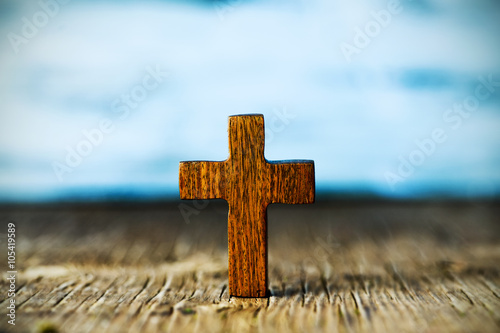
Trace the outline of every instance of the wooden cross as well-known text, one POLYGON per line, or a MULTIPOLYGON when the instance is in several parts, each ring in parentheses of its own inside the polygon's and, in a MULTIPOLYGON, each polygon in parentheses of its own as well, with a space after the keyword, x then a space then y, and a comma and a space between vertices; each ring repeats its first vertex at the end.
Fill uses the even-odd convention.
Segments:
POLYGON ((268 285, 267 262, 267 206, 272 203, 302 204, 315 202, 315 190, 314 161, 306 160, 280 161, 267 161, 264 156, 264 115, 239 115, 229 117, 229 159, 220 162, 198 161, 180 162, 179 177, 180 195, 181 199, 225 199, 229 204, 228 225, 228 241, 229 263, 228 275, 230 296, 247 297, 266 297, 268 285))

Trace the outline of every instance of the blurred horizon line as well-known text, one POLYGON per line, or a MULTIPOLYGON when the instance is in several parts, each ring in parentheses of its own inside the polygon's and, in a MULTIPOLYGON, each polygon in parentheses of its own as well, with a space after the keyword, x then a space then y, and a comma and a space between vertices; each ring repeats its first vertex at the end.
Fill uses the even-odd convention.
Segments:
MULTIPOLYGON (((34 194, 30 195, 0 195, 0 205, 19 204, 35 204, 94 203, 131 203, 180 202, 189 202, 193 200, 181 200, 178 191, 168 186, 153 188, 130 188, 118 187, 114 188, 104 187, 95 187, 84 191, 80 188, 76 188, 43 195, 34 194)), ((464 201, 468 202, 479 201, 500 201, 500 194, 495 192, 469 193, 458 192, 448 186, 436 187, 430 191, 428 185, 420 185, 419 189, 403 195, 399 192, 395 192, 391 195, 390 191, 380 191, 364 186, 349 186, 333 188, 328 185, 316 186, 316 202, 331 201, 389 201, 393 202, 448 201, 464 201)), ((198 199, 204 200, 225 201, 222 199, 198 199)))

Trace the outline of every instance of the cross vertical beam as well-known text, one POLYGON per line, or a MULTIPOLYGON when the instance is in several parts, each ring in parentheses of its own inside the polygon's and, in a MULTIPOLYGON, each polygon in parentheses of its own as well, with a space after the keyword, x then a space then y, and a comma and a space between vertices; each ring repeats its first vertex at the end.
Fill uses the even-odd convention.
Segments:
POLYGON ((222 162, 192 161, 194 162, 180 162, 179 181, 181 199, 209 199, 218 198, 228 200, 229 208, 228 220, 229 290, 230 296, 249 297, 266 297, 268 284, 267 263, 267 206, 271 203, 305 204, 314 202, 315 193, 314 162, 308 160, 278 161, 268 162, 264 157, 264 119, 262 115, 241 115, 229 117, 229 158, 222 162))
POLYGON ((266 162, 264 158, 264 129, 263 117, 249 116, 229 117, 229 157, 226 162, 231 175, 236 175, 229 184, 228 202, 229 206, 228 224, 229 282, 229 288, 232 295, 251 297, 264 297, 267 293, 267 207, 268 201, 266 188, 266 162))

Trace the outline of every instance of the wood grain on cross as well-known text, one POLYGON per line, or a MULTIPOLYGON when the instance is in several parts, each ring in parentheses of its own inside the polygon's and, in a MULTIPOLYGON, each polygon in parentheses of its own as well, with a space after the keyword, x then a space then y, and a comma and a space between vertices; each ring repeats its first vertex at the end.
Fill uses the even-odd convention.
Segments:
POLYGON ((246 297, 265 297, 267 293, 267 206, 272 203, 302 204, 314 202, 315 194, 314 162, 307 160, 279 161, 267 161, 264 156, 264 115, 241 115, 229 117, 229 159, 219 162, 199 161, 181 162, 179 172, 180 199, 225 199, 229 206, 228 222, 229 282, 229 292, 231 296, 246 297))

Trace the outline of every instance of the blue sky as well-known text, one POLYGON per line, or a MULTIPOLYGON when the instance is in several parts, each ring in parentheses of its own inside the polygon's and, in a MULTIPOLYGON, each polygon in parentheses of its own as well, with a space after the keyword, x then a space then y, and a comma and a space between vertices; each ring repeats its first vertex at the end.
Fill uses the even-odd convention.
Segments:
POLYGON ((1 4, 0 45, 0 197, 1 201, 31 200, 55 200, 69 195, 88 198, 135 196, 154 198, 178 195, 178 162, 182 160, 224 160, 227 156, 227 116, 236 114, 261 113, 265 115, 267 138, 265 155, 269 159, 314 159, 318 190, 364 192, 391 197, 451 196, 456 197, 500 196, 500 26, 498 1, 361 1, 175 1, 46 1, 6 1, 1 4))

